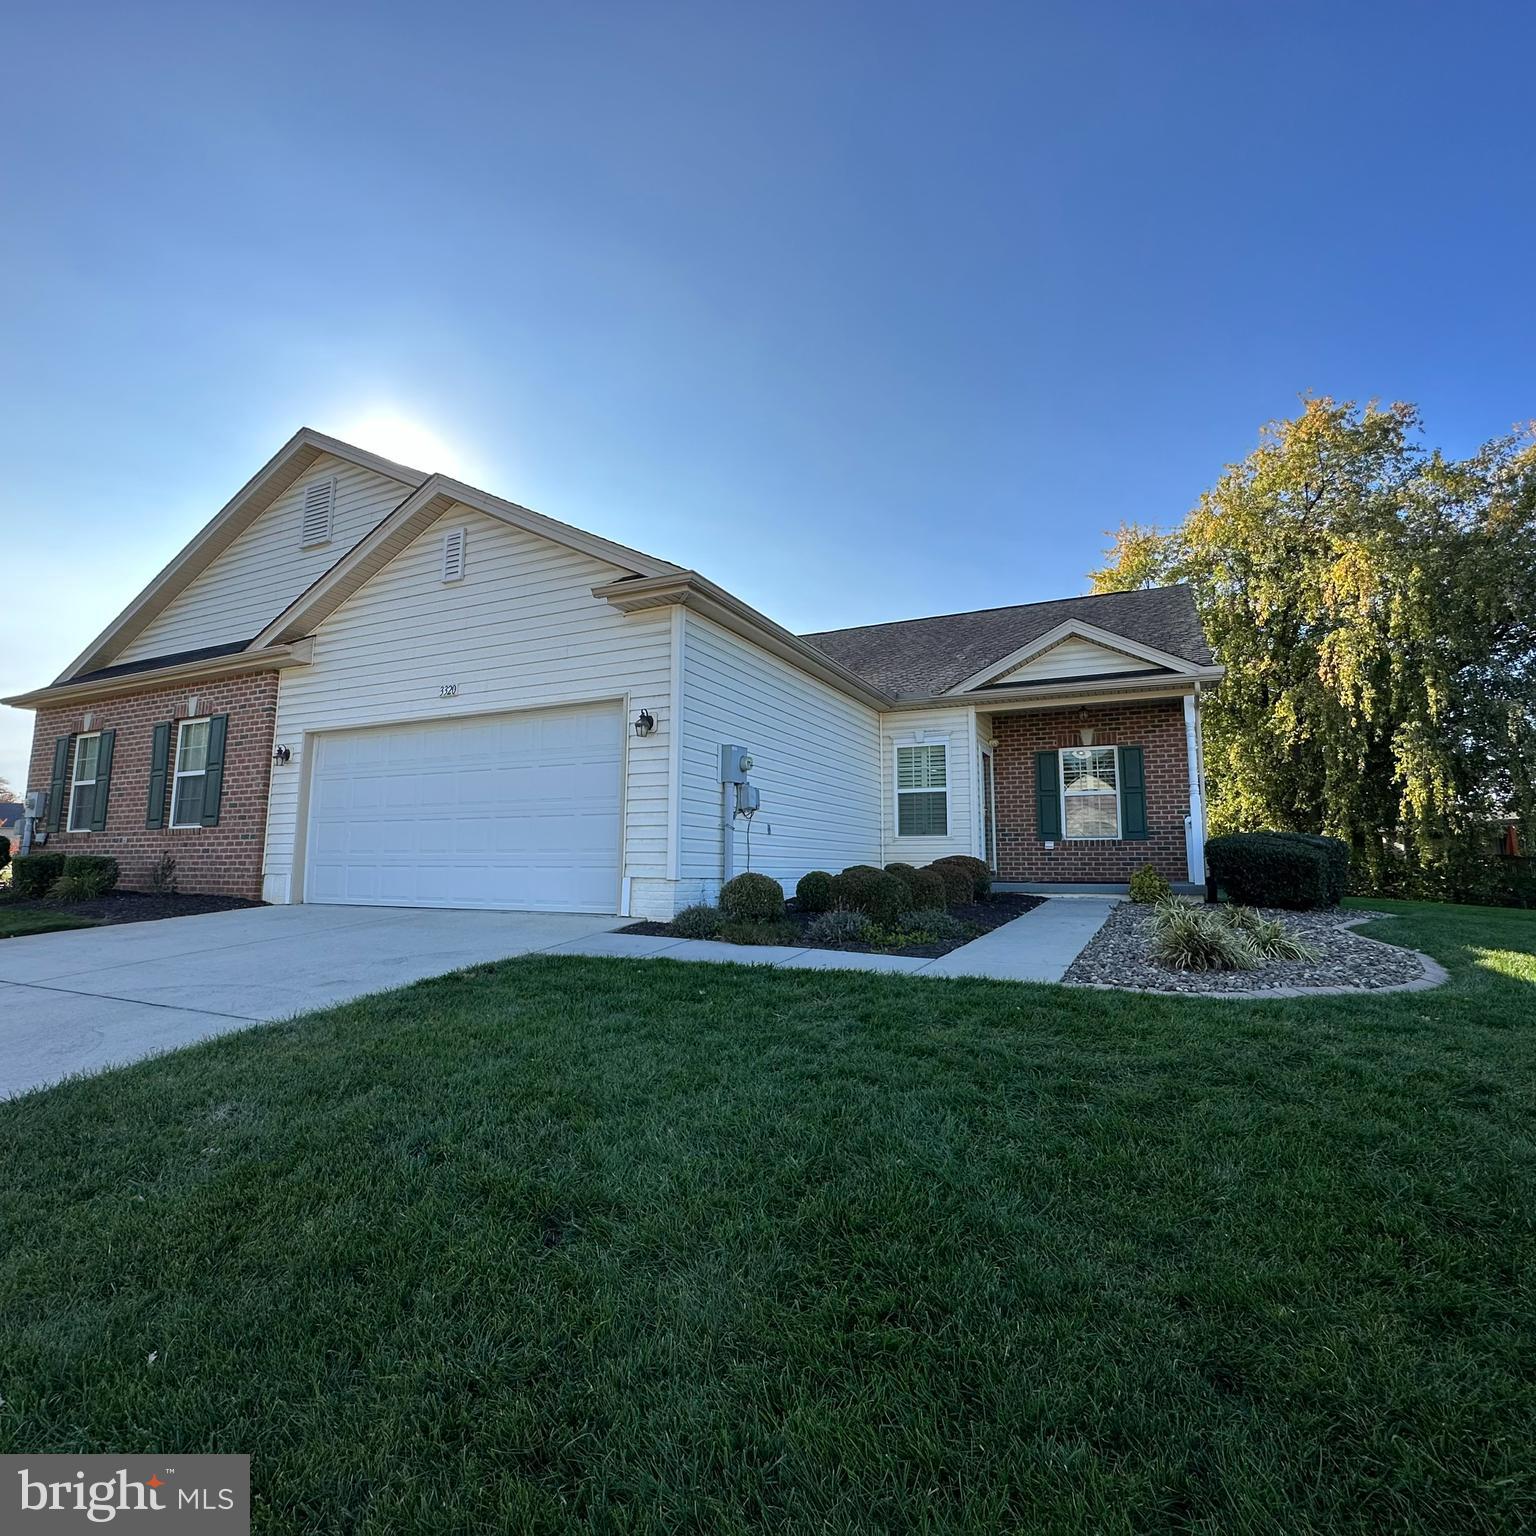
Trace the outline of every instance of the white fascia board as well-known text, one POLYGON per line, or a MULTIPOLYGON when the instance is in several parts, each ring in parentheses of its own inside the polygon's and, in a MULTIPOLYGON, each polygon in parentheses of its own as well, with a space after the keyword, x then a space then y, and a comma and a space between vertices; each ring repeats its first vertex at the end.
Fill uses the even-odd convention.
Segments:
POLYGON ((1207 670, 1180 657, 1078 619, 1070 619, 962 681, 947 691, 949 695, 965 694, 1022 665, 1066 639, 1075 637, 1165 668, 1181 676, 1196 676, 1207 670))

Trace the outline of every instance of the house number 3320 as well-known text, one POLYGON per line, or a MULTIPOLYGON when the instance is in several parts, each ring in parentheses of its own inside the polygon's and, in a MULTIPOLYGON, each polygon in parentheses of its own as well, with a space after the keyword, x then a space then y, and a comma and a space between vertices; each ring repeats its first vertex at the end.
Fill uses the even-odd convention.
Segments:
POLYGON ((459 691, 457 683, 445 683, 440 685, 439 690, 439 697, 444 699, 456 697, 459 691))

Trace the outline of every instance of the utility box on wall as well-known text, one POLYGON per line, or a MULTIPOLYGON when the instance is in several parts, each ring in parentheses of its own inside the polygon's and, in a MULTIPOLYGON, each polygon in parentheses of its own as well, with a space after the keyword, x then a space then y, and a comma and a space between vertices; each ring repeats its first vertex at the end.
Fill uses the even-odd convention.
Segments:
POLYGON ((747 748, 734 745, 722 745, 720 752, 720 779, 723 784, 739 784, 745 782, 753 766, 753 760, 747 748))

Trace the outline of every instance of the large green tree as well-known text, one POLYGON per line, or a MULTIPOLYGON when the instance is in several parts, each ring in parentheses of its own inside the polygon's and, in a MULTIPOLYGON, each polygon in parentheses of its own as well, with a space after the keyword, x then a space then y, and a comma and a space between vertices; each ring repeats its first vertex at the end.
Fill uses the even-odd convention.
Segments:
POLYGON ((1348 839, 1378 886, 1423 885, 1493 817, 1511 812, 1536 822, 1536 442, 1529 431, 1502 436, 1460 462, 1421 446, 1418 410, 1309 398, 1298 417, 1268 424, 1252 454, 1227 469, 1176 529, 1123 525, 1093 583, 1097 592, 1179 581, 1189 582, 1212 644, 1229 673, 1206 705, 1208 789, 1214 830, 1268 826, 1326 831, 1348 839))

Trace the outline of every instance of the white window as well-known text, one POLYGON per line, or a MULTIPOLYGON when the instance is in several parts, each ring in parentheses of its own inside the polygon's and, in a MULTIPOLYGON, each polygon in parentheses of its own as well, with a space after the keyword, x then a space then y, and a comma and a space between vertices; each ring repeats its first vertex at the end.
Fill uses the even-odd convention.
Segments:
POLYGON ((896 835, 900 837, 948 836, 949 794, 947 778, 948 745, 939 743, 896 747, 895 760, 896 799, 896 835))
POLYGON ((171 824, 173 828, 200 826, 205 802, 206 774, 210 719, 184 720, 179 724, 175 766, 171 824))
POLYGON ((76 746, 69 810, 68 829, 73 832, 90 830, 96 795, 100 745, 100 733, 79 736, 76 746))
POLYGON ((1117 839, 1120 835, 1120 812, 1117 749, 1113 747, 1076 747, 1061 750, 1062 820, 1063 834, 1066 839, 1093 840, 1117 839))

